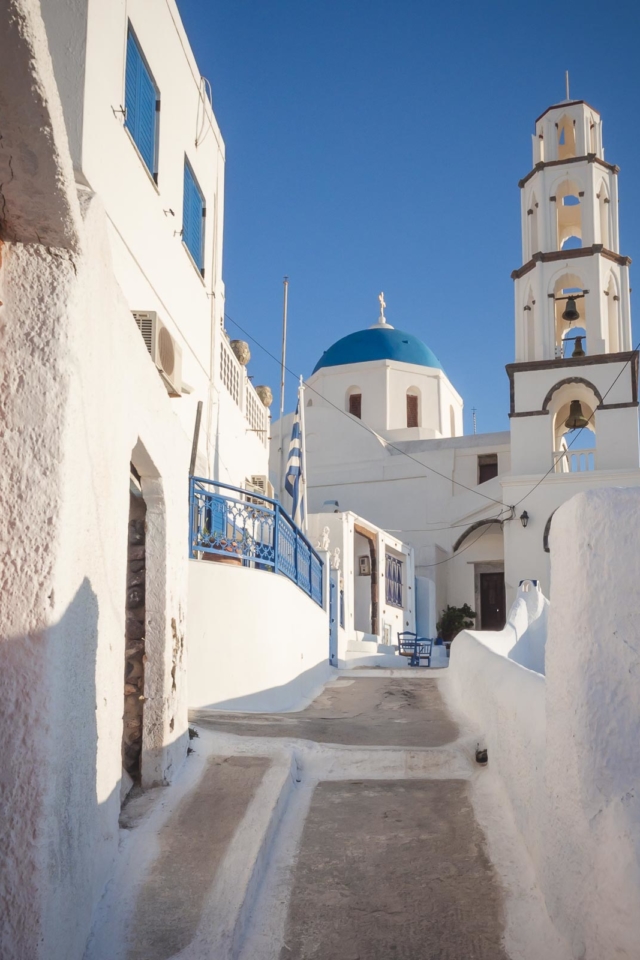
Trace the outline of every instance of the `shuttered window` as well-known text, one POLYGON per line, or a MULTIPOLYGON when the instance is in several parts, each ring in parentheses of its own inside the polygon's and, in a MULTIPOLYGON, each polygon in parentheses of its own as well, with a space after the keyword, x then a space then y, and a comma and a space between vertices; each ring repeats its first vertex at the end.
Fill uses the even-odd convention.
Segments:
POLYGON ((388 605, 403 608, 403 565, 402 561, 386 553, 386 601, 388 605))
POLYGON ((406 400, 407 406, 407 427, 418 427, 418 396, 410 394, 407 394, 406 400))
POLYGON ((188 161, 185 158, 184 175, 183 214, 182 239, 200 272, 204 275, 204 238, 205 204, 204 198, 188 161))
POLYGON ((349 397, 349 413, 357 418, 361 418, 362 398, 362 394, 351 394, 349 397))
POLYGON ((129 26, 127 41, 125 89, 125 124, 144 162, 152 176, 157 182, 157 151, 160 101, 159 93, 131 26, 129 26))

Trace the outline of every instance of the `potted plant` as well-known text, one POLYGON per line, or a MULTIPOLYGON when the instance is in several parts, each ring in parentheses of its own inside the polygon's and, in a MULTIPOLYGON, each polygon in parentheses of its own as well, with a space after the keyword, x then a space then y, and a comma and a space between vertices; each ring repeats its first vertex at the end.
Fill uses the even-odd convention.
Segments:
POLYGON ((448 652, 450 648, 451 642, 460 631, 473 628, 476 614, 466 602, 463 606, 459 607, 448 605, 443 611, 439 620, 436 625, 439 638, 440 636, 444 642, 448 652))

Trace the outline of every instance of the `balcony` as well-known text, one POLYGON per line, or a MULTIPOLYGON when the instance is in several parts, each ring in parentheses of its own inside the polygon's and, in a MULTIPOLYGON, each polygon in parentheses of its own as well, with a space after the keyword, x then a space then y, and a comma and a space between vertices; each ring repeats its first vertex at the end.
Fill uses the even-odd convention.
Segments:
POLYGON ((253 385, 247 375, 246 368, 240 364, 224 336, 220 340, 220 354, 219 373, 220 381, 242 412, 249 425, 248 430, 256 434, 266 448, 268 444, 269 412, 260 399, 253 385))
POLYGON ((287 577, 319 605, 323 607, 323 562, 308 540, 277 501, 230 485, 196 477, 190 477, 190 533, 189 554, 191 559, 206 558, 242 566, 262 569, 287 577))

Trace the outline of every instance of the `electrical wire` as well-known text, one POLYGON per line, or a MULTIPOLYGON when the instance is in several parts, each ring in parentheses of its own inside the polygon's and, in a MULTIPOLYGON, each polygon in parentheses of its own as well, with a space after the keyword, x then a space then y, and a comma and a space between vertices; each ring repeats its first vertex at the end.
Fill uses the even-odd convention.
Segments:
MULTIPOLYGON (((516 508, 536 490, 547 478, 550 474, 555 472, 556 465, 565 455, 564 450, 552 463, 551 467, 523 497, 514 504, 514 509, 516 508)), ((640 347, 640 341, 634 349, 631 355, 620 370, 608 389, 602 397, 601 404, 602 404, 630 363, 633 355, 640 347)), ((594 416, 597 408, 595 408, 591 413, 585 425, 580 428, 567 446, 567 450, 571 448, 583 431, 588 427, 594 416)))
POLYGON ((460 555, 473 546, 481 539, 490 528, 491 524, 486 524, 478 536, 473 541, 463 548, 454 553, 450 556, 440 561, 429 564, 421 564, 418 566, 429 568, 445 564, 459 557, 460 555))
MULTIPOLYGON (((350 415, 324 396, 306 381, 303 381, 305 387, 314 393, 321 399, 351 421, 355 423, 370 434, 383 442, 387 446, 414 462, 424 469, 460 487, 502 507, 504 503, 452 478, 429 466, 386 439, 381 437, 361 420, 350 415)), ((225 318, 231 322, 278 364, 280 365, 278 358, 240 324, 225 312, 225 318)), ((285 365, 285 371, 296 377, 295 372, 285 365)))

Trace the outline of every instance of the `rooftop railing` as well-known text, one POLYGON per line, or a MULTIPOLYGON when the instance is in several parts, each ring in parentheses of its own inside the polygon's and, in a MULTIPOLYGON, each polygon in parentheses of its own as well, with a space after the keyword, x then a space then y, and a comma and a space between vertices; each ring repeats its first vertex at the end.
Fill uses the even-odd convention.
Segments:
POLYGON ((190 558, 205 557, 228 563, 262 569, 285 576, 292 581, 318 604, 323 607, 323 562, 312 545, 277 501, 259 494, 226 484, 197 477, 190 477, 190 558))
POLYGON ((564 449, 553 452, 553 464, 556 473, 571 473, 591 471, 596 469, 596 453, 594 448, 589 448, 585 449, 564 449))

